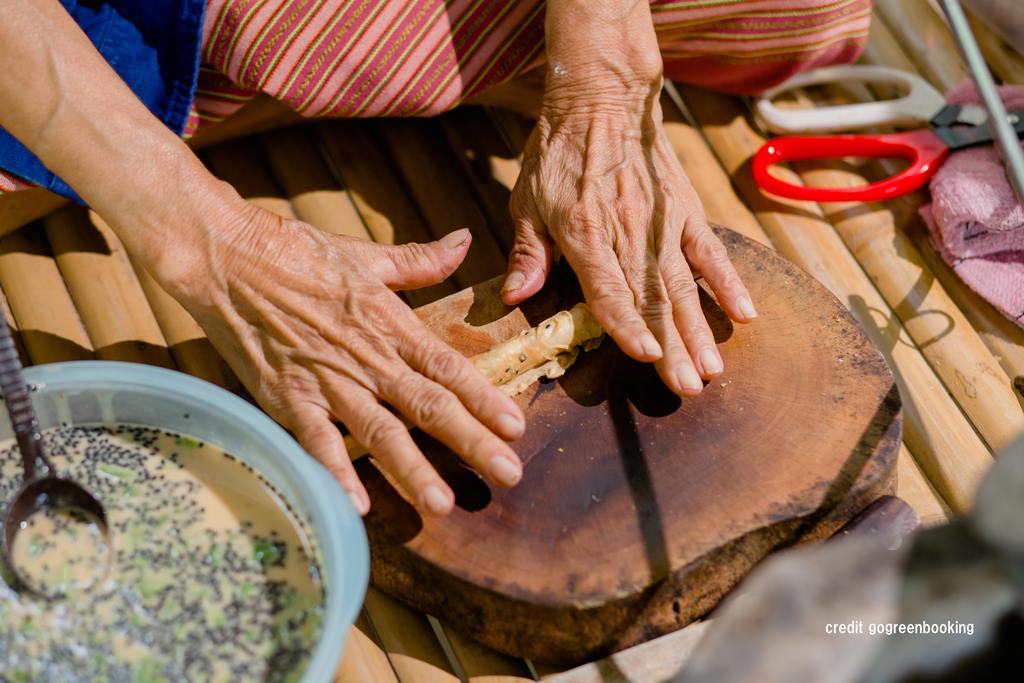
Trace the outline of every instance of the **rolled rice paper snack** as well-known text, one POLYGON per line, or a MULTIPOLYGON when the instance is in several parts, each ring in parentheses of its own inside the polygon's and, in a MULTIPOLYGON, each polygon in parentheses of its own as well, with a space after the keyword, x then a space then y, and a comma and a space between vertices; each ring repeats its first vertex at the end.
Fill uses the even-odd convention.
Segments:
POLYGON ((472 362, 495 384, 502 387, 505 392, 513 396, 521 392, 542 378, 555 378, 563 375, 565 371, 578 357, 580 346, 585 350, 596 348, 604 338, 604 332, 587 305, 581 303, 566 311, 561 311, 537 325, 487 351, 472 358, 472 362))

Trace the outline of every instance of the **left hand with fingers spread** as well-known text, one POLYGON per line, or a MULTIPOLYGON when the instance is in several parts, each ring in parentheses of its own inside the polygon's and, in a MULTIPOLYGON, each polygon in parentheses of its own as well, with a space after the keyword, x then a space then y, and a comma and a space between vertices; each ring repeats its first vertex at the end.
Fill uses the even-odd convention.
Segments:
POLYGON ((664 383, 677 394, 692 395, 702 390, 703 382, 723 372, 723 363, 702 310, 690 264, 706 278, 724 311, 736 322, 748 322, 757 316, 751 299, 720 242, 706 222, 700 202, 663 131, 660 105, 661 61, 647 0, 550 0, 546 22, 548 70, 542 113, 524 151, 523 168, 509 203, 516 226, 516 239, 503 291, 506 304, 517 304, 543 287, 556 244, 577 274, 585 297, 599 322, 627 354, 640 361, 653 361, 664 383))

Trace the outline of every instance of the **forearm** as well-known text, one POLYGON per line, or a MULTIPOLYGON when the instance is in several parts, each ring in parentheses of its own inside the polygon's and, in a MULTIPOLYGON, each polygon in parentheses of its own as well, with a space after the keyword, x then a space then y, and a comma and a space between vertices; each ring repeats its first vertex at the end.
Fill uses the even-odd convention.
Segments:
POLYGON ((206 227, 223 199, 232 200, 232 191, 212 177, 182 141, 147 110, 99 54, 56 0, 6 0, 0 36, 0 124, 40 158, 44 164, 68 183, 116 230, 128 249, 152 269, 163 270, 165 247, 171 240, 179 246, 206 227))
POLYGON ((546 21, 546 48, 549 67, 547 87, 548 100, 556 100, 563 94, 570 96, 581 94, 585 98, 571 97, 584 106, 607 106, 619 103, 630 105, 643 100, 660 87, 662 62, 647 0, 549 0, 546 21))

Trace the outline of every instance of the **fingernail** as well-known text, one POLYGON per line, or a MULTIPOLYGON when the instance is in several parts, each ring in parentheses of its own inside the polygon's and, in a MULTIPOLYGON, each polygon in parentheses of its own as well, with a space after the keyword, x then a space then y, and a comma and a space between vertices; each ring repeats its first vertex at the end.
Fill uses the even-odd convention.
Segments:
POLYGON ((425 488, 421 494, 421 502, 424 509, 433 514, 438 515, 442 515, 446 513, 448 509, 448 498, 437 485, 430 485, 425 488))
POLYGON ((507 486, 513 486, 522 478, 522 467, 504 455, 498 455, 493 458, 490 463, 489 468, 490 475, 497 481, 507 486))
POLYGON ((679 367, 676 372, 677 381, 682 388, 687 391, 698 392, 703 389, 703 382, 700 377, 692 366, 688 364, 684 364, 679 367))
POLYGON ((705 374, 711 375, 715 375, 723 371, 723 365, 718 353, 714 350, 710 348, 706 348, 699 353, 699 360, 705 374))
POLYGON ((466 227, 447 234, 439 240, 442 245, 449 249, 454 249, 463 245, 469 236, 470 232, 466 227))
POLYGON ((347 492, 353 506, 360 515, 365 515, 368 510, 368 506, 365 500, 354 491, 347 492))
POLYGON ((656 358, 660 358, 662 355, 662 350, 659 343, 657 341, 650 333, 646 333, 640 336, 639 343, 645 355, 656 358))
POLYGON ((737 299, 737 306, 743 316, 747 319, 753 319, 757 317, 757 313, 751 301, 748 297, 744 296, 737 299))
POLYGON ((504 293, 515 291, 522 287, 525 282, 525 277, 520 271, 513 271, 506 279, 502 291, 504 293))
POLYGON ((497 417, 496 424, 499 431, 510 438, 517 438, 522 435, 525 429, 525 424, 522 418, 511 413, 503 413, 497 417))

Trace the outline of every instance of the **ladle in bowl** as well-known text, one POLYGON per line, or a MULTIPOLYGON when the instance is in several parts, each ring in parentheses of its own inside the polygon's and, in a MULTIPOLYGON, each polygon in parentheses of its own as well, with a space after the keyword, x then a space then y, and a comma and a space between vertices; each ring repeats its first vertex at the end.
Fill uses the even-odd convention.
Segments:
POLYGON ((47 598, 61 597, 65 591, 62 586, 55 592, 21 572, 14 551, 16 538, 28 525, 33 516, 51 511, 65 510, 74 513, 96 525, 109 548, 109 532, 106 513, 101 503, 85 487, 71 479, 58 476, 57 471, 44 452, 44 444, 12 335, 4 316, 0 313, 0 389, 8 412, 22 460, 24 475, 22 485, 6 508, 3 523, 3 553, 5 562, 24 587, 47 598))

